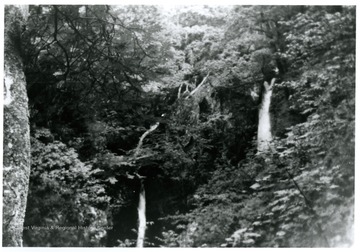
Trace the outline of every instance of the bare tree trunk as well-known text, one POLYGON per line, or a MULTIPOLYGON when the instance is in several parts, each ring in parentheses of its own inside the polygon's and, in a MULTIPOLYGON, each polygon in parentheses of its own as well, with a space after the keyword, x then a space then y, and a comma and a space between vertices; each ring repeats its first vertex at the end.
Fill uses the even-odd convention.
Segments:
POLYGON ((185 98, 187 99, 191 96, 193 95, 203 86, 207 79, 210 73, 209 71, 208 73, 204 78, 200 84, 185 98))
POLYGON ((22 246, 22 237, 28 189, 30 170, 30 145, 29 122, 28 99, 26 89, 26 83, 20 53, 21 30, 26 18, 27 12, 25 6, 5 6, 5 27, 4 82, 5 93, 4 102, 4 128, 3 151, 3 246, 22 246))

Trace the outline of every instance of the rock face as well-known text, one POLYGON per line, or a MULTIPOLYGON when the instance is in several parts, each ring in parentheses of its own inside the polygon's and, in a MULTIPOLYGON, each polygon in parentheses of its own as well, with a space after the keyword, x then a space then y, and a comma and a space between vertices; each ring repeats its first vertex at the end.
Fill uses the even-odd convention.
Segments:
POLYGON ((28 189, 30 170, 30 145, 29 122, 28 100, 26 90, 26 83, 21 61, 19 44, 20 38, 21 26, 24 19, 24 13, 22 7, 14 6, 6 6, 5 11, 5 47, 4 63, 5 67, 4 72, 5 91, 4 100, 4 129, 3 170, 3 246, 22 246, 22 235, 28 189))

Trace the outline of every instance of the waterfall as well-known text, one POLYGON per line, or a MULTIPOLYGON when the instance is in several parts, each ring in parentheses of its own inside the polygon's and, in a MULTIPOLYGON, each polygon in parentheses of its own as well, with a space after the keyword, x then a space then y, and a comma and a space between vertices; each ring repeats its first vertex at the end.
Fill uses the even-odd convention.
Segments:
POLYGON ((273 85, 275 81, 275 78, 273 78, 270 85, 265 80, 264 85, 264 90, 263 97, 260 110, 259 111, 258 133, 257 143, 258 145, 258 152, 261 152, 266 151, 270 148, 270 144, 272 140, 271 128, 270 115, 270 107, 272 92, 273 85))
MULTIPOLYGON (((138 174, 137 175, 137 176, 140 180, 141 185, 140 188, 139 198, 138 209, 138 232, 137 243, 136 247, 141 248, 142 248, 144 244, 146 225, 146 212, 145 214, 146 208, 145 189, 144 187, 143 180, 145 177, 138 174)), ((158 122, 157 122, 149 128, 140 138, 139 142, 135 151, 134 155, 135 159, 138 155, 142 146, 144 140, 147 135, 153 131, 158 127, 160 123, 158 122)))
POLYGON ((139 196, 138 213, 138 232, 137 243, 136 247, 141 248, 143 247, 144 240, 145 236, 146 224, 146 216, 145 212, 146 208, 145 191, 144 184, 143 186, 143 182, 141 179, 141 187, 139 196))
POLYGON ((151 128, 147 130, 140 138, 139 142, 135 151, 134 155, 135 159, 138 155, 143 143, 143 141, 147 135, 153 131, 158 127, 160 123, 158 122, 155 123, 155 124, 150 127, 151 128))

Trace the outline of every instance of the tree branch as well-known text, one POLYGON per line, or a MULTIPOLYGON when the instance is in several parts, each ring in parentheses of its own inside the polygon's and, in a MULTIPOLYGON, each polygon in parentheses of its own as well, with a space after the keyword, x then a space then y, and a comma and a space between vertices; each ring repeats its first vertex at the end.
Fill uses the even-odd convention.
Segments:
POLYGON ((209 71, 208 74, 206 76, 198 86, 185 98, 187 99, 193 95, 203 86, 207 79, 210 73, 209 71))
POLYGON ((183 86, 184 83, 182 82, 180 86, 179 85, 178 94, 177 98, 179 99, 181 96, 181 90, 183 86))
POLYGON ((59 42, 57 38, 58 28, 58 9, 56 5, 54 5, 55 14, 54 15, 54 32, 53 37, 54 35, 54 41, 56 41, 60 48, 61 48, 65 55, 66 63, 66 70, 63 76, 64 76, 65 83, 67 78, 67 77, 70 71, 70 62, 68 54, 64 46, 59 42))

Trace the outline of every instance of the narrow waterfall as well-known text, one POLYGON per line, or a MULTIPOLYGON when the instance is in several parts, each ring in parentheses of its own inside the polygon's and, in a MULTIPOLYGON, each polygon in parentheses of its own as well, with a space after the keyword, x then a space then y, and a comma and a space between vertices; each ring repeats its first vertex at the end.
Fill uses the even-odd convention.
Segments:
POLYGON ((141 187, 139 196, 138 213, 138 232, 137 243, 136 247, 141 248, 143 247, 145 237, 146 223, 146 215, 145 213, 146 209, 145 190, 142 179, 141 182, 141 187))
POLYGON ((264 85, 264 90, 263 97, 259 113, 258 132, 257 145, 258 152, 261 152, 269 150, 271 141, 272 141, 271 127, 270 116, 270 107, 272 92, 273 85, 275 81, 275 78, 273 78, 270 85, 265 80, 264 85))
MULTIPOLYGON (((141 248, 144 246, 145 233, 146 227, 146 205, 145 190, 143 182, 144 177, 137 174, 137 176, 140 180, 141 185, 140 188, 139 198, 138 209, 138 234, 136 247, 141 248)), ((142 146, 144 140, 147 135, 153 131, 158 127, 160 123, 158 122, 157 122, 149 128, 140 138, 139 142, 136 149, 135 150, 134 156, 135 158, 138 156, 142 146)))
POLYGON ((150 127, 150 129, 149 129, 141 136, 138 144, 136 149, 135 150, 134 157, 136 158, 138 155, 143 143, 143 141, 147 135, 153 131, 158 127, 160 123, 158 122, 155 123, 155 124, 150 127))

